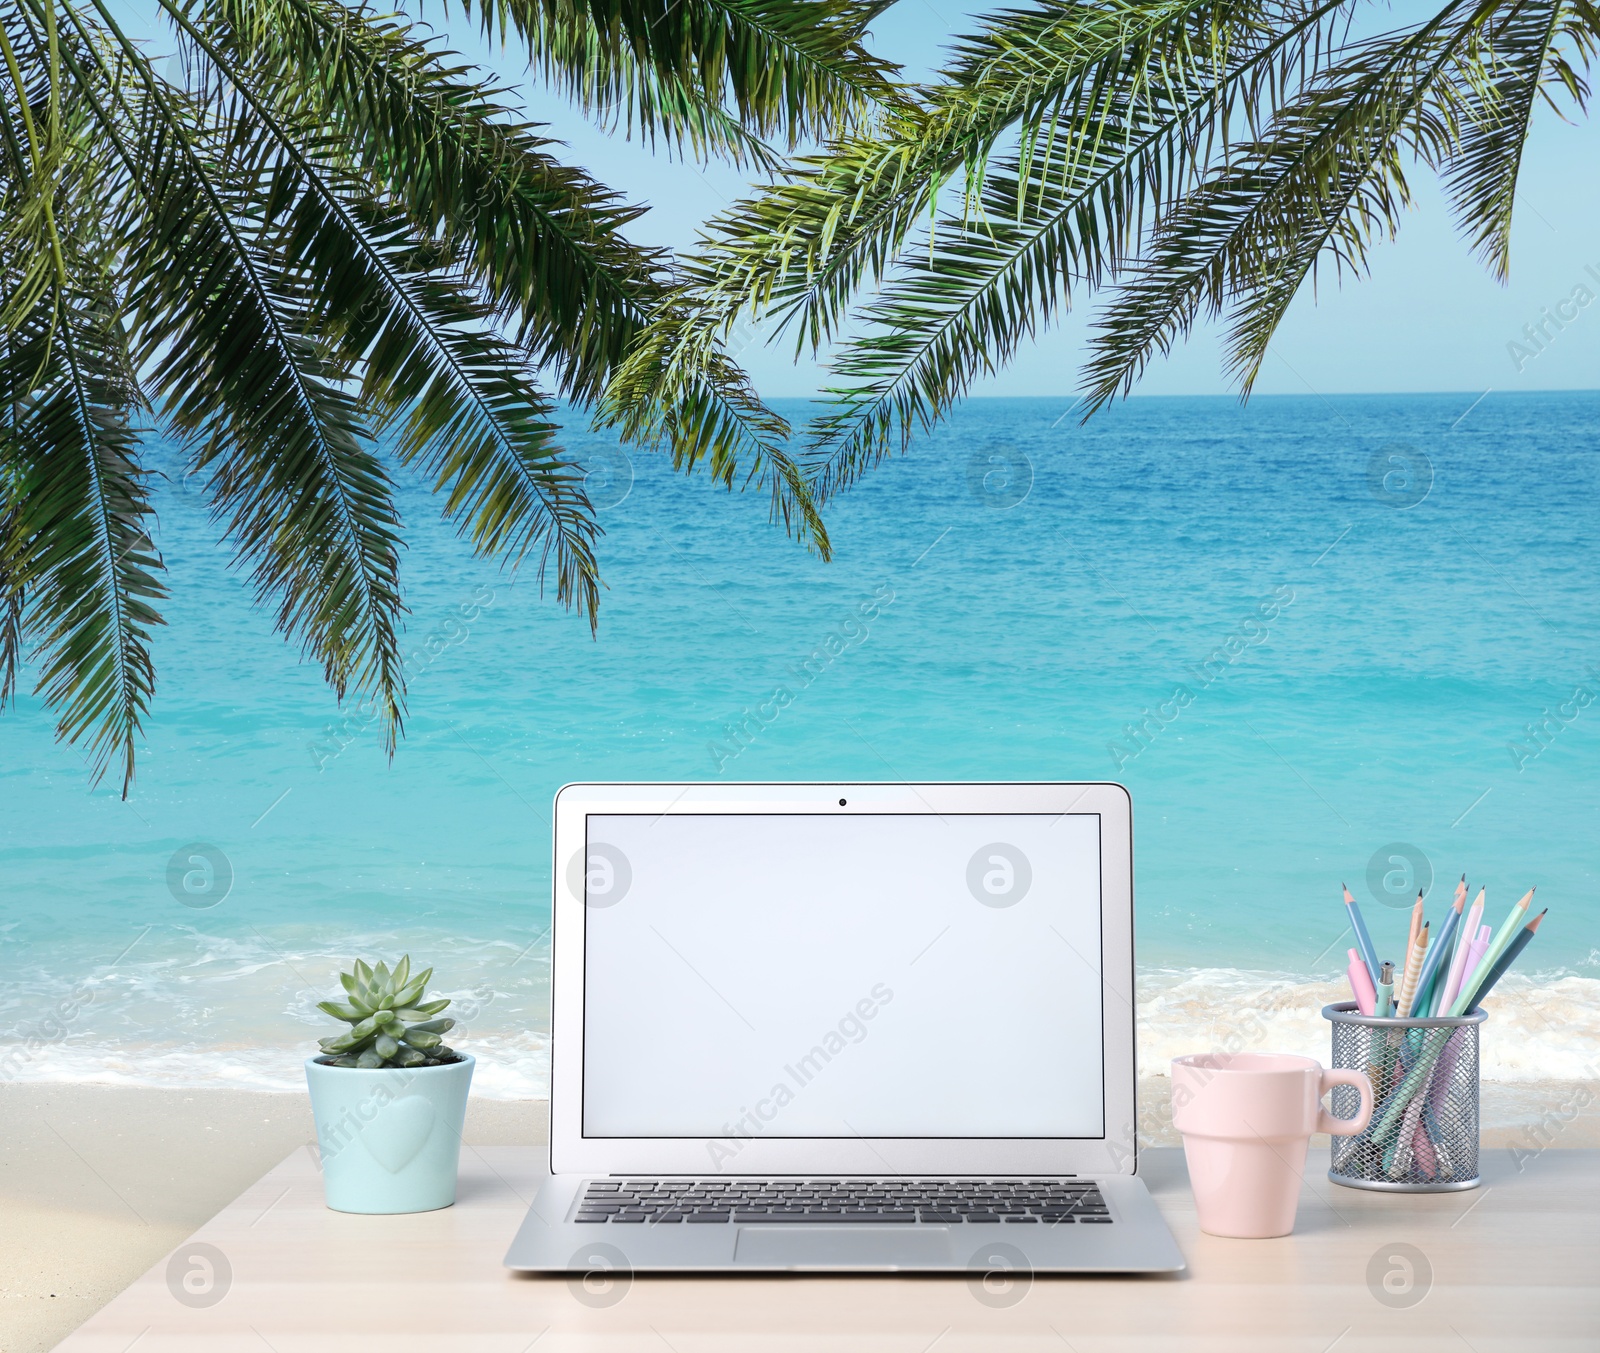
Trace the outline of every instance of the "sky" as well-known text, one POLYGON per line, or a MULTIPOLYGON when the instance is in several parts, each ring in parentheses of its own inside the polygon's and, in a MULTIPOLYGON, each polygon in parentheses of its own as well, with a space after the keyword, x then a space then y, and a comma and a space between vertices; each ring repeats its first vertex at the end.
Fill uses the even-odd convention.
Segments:
MULTIPOLYGON (((1531 360, 1510 347, 1584 284, 1600 296, 1600 128, 1587 119, 1571 123, 1542 106, 1527 149, 1515 217, 1510 282, 1502 285, 1474 258, 1453 223, 1441 191, 1425 170, 1412 177, 1416 200, 1396 240, 1374 248, 1370 276, 1335 283, 1329 269, 1316 292, 1305 286, 1285 318, 1255 388, 1259 394, 1460 391, 1472 398, 1486 392, 1593 388, 1600 383, 1600 303, 1580 309, 1531 360)), ((728 166, 677 162, 594 128, 525 73, 513 57, 488 50, 457 7, 414 0, 406 8, 428 19, 468 59, 492 64, 497 74, 523 91, 528 113, 568 146, 568 158, 649 211, 629 231, 637 240, 681 249, 691 246, 703 221, 740 196, 748 176, 728 166)), ((1056 329, 1026 344, 1009 368, 977 384, 973 394, 1072 398, 1093 311, 1070 313, 1056 329)), ((937 0, 899 0, 873 25, 870 46, 919 78, 937 66, 943 46, 986 8, 937 0)), ((1173 355, 1153 363, 1134 392, 1145 396, 1231 393, 1223 374, 1217 328, 1201 327, 1173 355)), ((782 340, 740 354, 762 394, 769 398, 810 396, 827 377, 815 363, 793 361, 792 344, 782 340)), ((1397 5, 1368 5, 1361 23, 1366 28, 1400 22, 1419 7, 1407 0, 1397 5)), ((123 0, 149 28, 149 0, 123 0)))

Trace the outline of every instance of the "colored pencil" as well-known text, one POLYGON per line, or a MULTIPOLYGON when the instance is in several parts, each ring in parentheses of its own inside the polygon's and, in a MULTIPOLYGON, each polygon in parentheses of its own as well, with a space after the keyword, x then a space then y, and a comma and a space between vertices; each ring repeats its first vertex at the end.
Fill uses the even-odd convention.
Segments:
POLYGON ((1530 889, 1514 906, 1500 930, 1495 936, 1473 976, 1464 986, 1465 995, 1458 995, 1455 1005, 1449 1012, 1453 1015, 1458 1015, 1471 1008, 1484 978, 1512 940, 1527 918, 1527 914, 1535 889, 1530 889))
POLYGON ((1426 956, 1430 923, 1424 921, 1407 958, 1397 1010, 1397 1014, 1401 1019, 1409 1016, 1416 992, 1417 980, 1426 956))
POLYGON ((1467 954, 1476 935, 1486 899, 1486 888, 1482 887, 1458 933, 1456 947, 1444 988, 1437 1009, 1442 1012, 1449 1009, 1459 991, 1465 972, 1467 954))
POLYGON ((1436 989, 1436 977, 1442 975, 1443 964, 1450 954, 1456 928, 1461 922, 1464 896, 1458 894, 1447 916, 1436 940, 1432 943, 1422 970, 1419 974, 1414 1009, 1418 1016, 1431 1015, 1436 989))
MULTIPOLYGON (((1482 887, 1468 910, 1466 875, 1461 876, 1451 908, 1436 931, 1424 917, 1422 893, 1414 906, 1403 975, 1394 988, 1393 1016, 1398 1020, 1471 1014, 1502 979, 1532 941, 1548 909, 1529 919, 1533 888, 1518 901, 1497 931, 1481 921, 1488 897, 1482 887)), ((1363 1138, 1381 1152, 1382 1170, 1395 1180, 1407 1177, 1451 1178, 1460 1165, 1439 1116, 1452 1087, 1467 1030, 1446 1028, 1399 1030, 1392 1027, 1380 1038, 1375 1030, 1369 1050, 1369 1072, 1380 1103, 1363 1138)), ((1366 1009, 1364 984, 1359 979, 1371 972, 1356 950, 1350 950, 1351 980, 1358 1008, 1366 1009)), ((1380 1014, 1386 1010, 1389 986, 1379 965, 1372 1006, 1380 1014)))
POLYGON ((1448 1009, 1449 1014, 1470 1013, 1471 1007, 1460 1009, 1469 982, 1478 969, 1491 941, 1491 928, 1486 925, 1480 925, 1478 934, 1469 950, 1466 966, 1467 977, 1463 979, 1462 988, 1457 994, 1457 998, 1448 1009))
POLYGON ((1548 907, 1536 916, 1519 931, 1484 978, 1475 997, 1480 1002, 1503 976, 1520 954, 1532 940, 1541 921, 1547 913, 1548 907))
POLYGON ((1357 903, 1347 886, 1341 884, 1349 921, 1356 939, 1357 947, 1366 966, 1370 978, 1375 982, 1380 967, 1375 948, 1357 903))

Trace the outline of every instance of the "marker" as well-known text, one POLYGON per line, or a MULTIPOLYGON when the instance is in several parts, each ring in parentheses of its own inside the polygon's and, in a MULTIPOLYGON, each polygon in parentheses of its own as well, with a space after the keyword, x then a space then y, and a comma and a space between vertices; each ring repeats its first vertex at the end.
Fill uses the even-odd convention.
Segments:
POLYGON ((1388 1017, 1392 1014, 1393 1004, 1394 964, 1386 961, 1381 965, 1378 982, 1376 988, 1374 1014, 1379 1017, 1388 1017))
POLYGON ((1355 948, 1350 948, 1347 952, 1350 961, 1346 972, 1360 1013, 1369 1016, 1374 1013, 1376 1002, 1376 994, 1368 968, 1355 948))
POLYGON ((1369 976, 1378 972, 1379 964, 1374 946, 1357 903, 1345 884, 1341 884, 1349 921, 1353 930, 1361 957, 1366 966, 1369 976))

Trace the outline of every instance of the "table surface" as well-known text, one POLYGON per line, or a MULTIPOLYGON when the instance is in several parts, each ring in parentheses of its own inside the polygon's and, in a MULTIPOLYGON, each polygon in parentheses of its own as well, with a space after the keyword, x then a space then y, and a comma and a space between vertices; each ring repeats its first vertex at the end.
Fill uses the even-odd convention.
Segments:
POLYGON ((1346 1190, 1307 1168, 1295 1235, 1277 1240, 1228 1240, 1199 1233, 1179 1149, 1142 1152, 1142 1172, 1189 1261, 1188 1273, 1173 1278, 1039 1278, 994 1289, 960 1276, 640 1276, 605 1284, 509 1274, 501 1257, 543 1177, 542 1154, 524 1147, 466 1147, 457 1206, 410 1216, 370 1217, 336 1213, 323 1206, 318 1168, 309 1150, 296 1151, 58 1347, 68 1353, 327 1353, 382 1349, 387 1353, 610 1353, 863 1353, 973 1353, 1152 1349, 1346 1353, 1365 1348, 1478 1353, 1600 1349, 1600 1150, 1484 1151, 1482 1188, 1457 1194, 1401 1195, 1346 1190))

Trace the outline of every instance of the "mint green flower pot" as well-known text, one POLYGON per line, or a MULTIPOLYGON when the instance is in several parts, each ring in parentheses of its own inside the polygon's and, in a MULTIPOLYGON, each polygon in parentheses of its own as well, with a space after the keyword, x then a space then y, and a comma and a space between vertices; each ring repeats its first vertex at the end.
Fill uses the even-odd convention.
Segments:
POLYGON ((422 1212, 448 1207, 455 1202, 462 1128, 475 1059, 465 1055, 462 1061, 435 1067, 365 1069, 329 1066, 308 1058, 305 1067, 319 1143, 327 1206, 343 1212, 377 1214, 422 1212))

